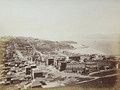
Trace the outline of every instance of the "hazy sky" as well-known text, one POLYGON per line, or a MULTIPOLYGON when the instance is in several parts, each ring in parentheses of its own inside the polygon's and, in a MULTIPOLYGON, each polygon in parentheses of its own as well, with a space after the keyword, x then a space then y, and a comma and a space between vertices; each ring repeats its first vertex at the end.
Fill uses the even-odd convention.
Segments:
POLYGON ((57 40, 79 40, 77 39, 88 37, 93 35, 94 34, 101 36, 101 35, 105 36, 109 34, 111 35, 114 34, 120 34, 120 1, 118 0, 0 0, 0 36, 3 35, 25 36, 29 36, 36 37, 44 39, 57 40))

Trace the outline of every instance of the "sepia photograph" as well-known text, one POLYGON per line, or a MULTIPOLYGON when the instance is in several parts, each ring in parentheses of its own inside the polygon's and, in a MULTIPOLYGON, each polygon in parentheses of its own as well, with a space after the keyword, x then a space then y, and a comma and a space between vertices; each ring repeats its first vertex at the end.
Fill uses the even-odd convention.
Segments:
POLYGON ((0 0, 0 90, 120 90, 120 0, 0 0))

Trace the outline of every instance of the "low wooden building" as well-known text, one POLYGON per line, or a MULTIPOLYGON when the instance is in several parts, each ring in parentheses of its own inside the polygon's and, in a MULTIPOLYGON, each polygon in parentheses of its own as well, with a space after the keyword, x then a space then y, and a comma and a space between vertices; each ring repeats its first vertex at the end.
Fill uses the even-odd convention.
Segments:
POLYGON ((89 61, 85 63, 88 73, 94 72, 98 70, 98 66, 96 62, 89 62, 89 61))
POLYGON ((41 70, 36 69, 32 69, 32 75, 33 79, 40 78, 44 78, 45 77, 45 73, 41 70))
POLYGON ((46 64, 49 65, 54 65, 54 61, 56 61, 52 58, 51 58, 47 59, 47 60, 46 64))
POLYGON ((79 61, 80 60, 80 56, 71 56, 68 58, 75 61, 79 61))
POLYGON ((31 66, 27 66, 29 67, 26 67, 26 75, 31 75, 32 71, 32 70, 31 66))
POLYGON ((70 73, 82 73, 85 69, 86 68, 85 63, 75 62, 69 62, 71 63, 67 63, 65 72, 70 73))
POLYGON ((65 61, 59 61, 58 65, 58 69, 61 71, 67 70, 66 69, 67 62, 65 61))

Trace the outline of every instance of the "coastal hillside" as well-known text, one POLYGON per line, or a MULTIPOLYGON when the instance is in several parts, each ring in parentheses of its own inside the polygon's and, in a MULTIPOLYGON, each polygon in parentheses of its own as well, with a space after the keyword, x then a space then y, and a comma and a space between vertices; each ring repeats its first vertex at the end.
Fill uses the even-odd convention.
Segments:
MULTIPOLYGON (((9 37, 9 40, 5 43, 8 44, 12 44, 10 45, 14 46, 15 49, 22 51, 29 49, 34 50, 36 50, 42 53, 53 52, 60 51, 58 50, 70 49, 74 49, 73 45, 70 44, 70 42, 73 43, 72 41, 65 41, 67 42, 61 41, 59 42, 57 41, 43 40, 35 38, 29 37, 9 37)), ((73 42, 76 43, 78 42, 73 42)))

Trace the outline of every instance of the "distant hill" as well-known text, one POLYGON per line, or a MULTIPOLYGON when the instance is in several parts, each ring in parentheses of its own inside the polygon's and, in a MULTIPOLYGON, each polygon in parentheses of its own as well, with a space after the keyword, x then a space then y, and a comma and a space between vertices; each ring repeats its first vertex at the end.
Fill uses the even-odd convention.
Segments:
MULTIPOLYGON (((9 42, 17 44, 22 44, 23 47, 20 47, 24 49, 24 46, 31 46, 35 48, 37 50, 41 52, 42 52, 49 51, 47 52, 54 51, 64 49, 73 49, 74 48, 71 44, 70 46, 70 41, 69 43, 67 42, 62 42, 54 41, 46 40, 42 40, 37 38, 27 37, 10 37, 11 39, 10 38, 9 42)), ((71 42, 73 43, 72 40, 71 42)))
POLYGON ((73 41, 59 41, 62 43, 73 44, 77 44, 77 42, 73 41))

